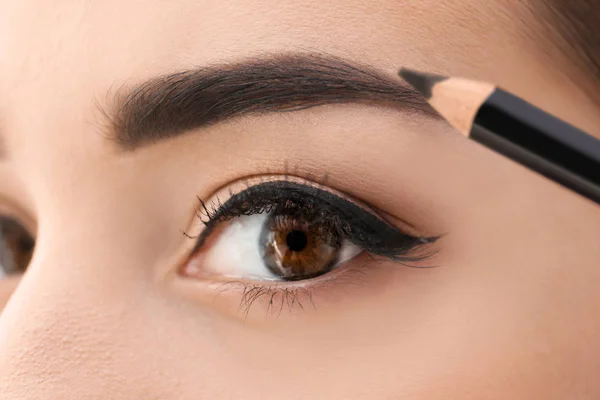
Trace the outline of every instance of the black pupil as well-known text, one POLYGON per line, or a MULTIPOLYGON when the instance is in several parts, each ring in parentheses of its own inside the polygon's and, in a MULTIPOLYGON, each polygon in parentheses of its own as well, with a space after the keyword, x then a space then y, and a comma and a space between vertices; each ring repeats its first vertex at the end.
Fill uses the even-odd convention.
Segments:
POLYGON ((18 244, 20 252, 21 251, 25 253, 27 253, 33 250, 35 244, 33 240, 32 239, 28 237, 23 237, 25 238, 20 238, 18 244))
POLYGON ((286 238, 286 243, 288 247, 291 251, 299 252, 305 249, 307 242, 307 237, 305 233, 301 231, 296 230, 289 232, 286 238))

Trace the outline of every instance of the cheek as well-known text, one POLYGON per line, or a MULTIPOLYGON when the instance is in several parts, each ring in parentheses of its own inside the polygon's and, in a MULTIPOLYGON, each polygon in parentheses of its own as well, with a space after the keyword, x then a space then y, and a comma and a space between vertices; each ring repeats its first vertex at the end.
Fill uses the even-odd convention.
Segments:
POLYGON ((19 274, 18 276, 10 277, 0 280, 0 315, 4 308, 15 289, 20 281, 21 277, 19 274))

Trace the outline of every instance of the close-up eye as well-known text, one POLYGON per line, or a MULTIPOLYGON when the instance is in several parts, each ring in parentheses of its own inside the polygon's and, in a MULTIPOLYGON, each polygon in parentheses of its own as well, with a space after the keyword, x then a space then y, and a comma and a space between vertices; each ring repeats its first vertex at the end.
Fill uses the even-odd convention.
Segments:
POLYGON ((12 217, 4 216, 0 216, 0 278, 11 275, 23 273, 26 269, 31 259, 35 243, 35 239, 19 221, 12 217))
POLYGON ((324 186, 306 180, 286 178, 246 181, 240 190, 235 190, 230 187, 222 191, 227 198, 219 194, 207 202, 201 201, 198 214, 203 226, 199 234, 193 236, 197 243, 191 260, 183 271, 185 275, 215 277, 261 281, 299 281, 318 277, 343 266, 364 253, 372 257, 379 256, 399 263, 408 264, 425 259, 429 254, 424 248, 436 238, 414 235, 390 224, 365 205, 324 186))

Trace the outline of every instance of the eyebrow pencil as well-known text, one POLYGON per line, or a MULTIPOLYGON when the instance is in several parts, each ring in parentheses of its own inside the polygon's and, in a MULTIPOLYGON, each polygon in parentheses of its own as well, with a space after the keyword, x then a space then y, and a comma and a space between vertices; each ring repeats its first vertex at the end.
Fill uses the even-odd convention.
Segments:
POLYGON ((403 68, 399 73, 401 77, 423 95, 434 109, 465 136, 491 149, 600 204, 600 140, 545 112, 516 96, 489 83, 452 77, 447 77, 419 72, 403 68))

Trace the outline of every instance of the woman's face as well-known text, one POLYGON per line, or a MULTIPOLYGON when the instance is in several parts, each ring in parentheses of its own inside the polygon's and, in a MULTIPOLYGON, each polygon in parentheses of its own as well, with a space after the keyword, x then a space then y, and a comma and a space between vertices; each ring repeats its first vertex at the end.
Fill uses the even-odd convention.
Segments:
POLYGON ((597 288, 600 277, 600 207, 457 135, 394 76, 401 66, 492 81, 598 136, 600 112, 561 71, 560 55, 544 48, 544 35, 520 2, 460 1, 183 1, 20 1, 0 1, 0 213, 3 217, 4 281, 0 281, 0 299, 5 306, 0 323, 0 399, 39 399, 530 399, 597 398, 600 394, 600 292, 597 288), (28 234, 37 239, 30 263, 28 234))

